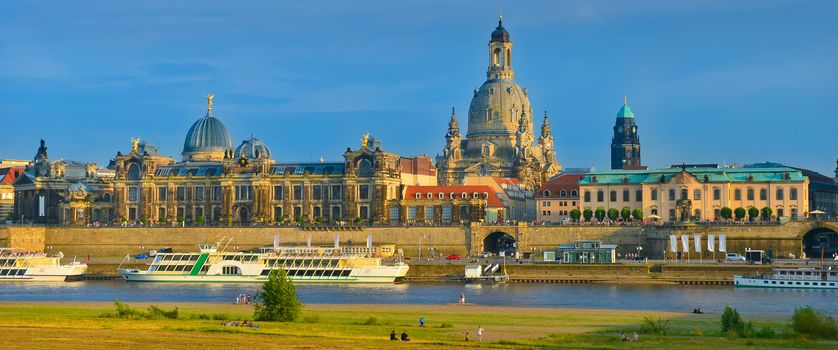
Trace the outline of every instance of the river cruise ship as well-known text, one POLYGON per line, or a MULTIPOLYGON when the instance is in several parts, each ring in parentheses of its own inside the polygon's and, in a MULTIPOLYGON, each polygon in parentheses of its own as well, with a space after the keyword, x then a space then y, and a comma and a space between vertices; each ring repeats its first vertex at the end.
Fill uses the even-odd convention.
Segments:
POLYGON ((734 285, 737 287, 780 288, 829 289, 838 289, 838 269, 834 269, 830 268, 774 268, 772 275, 760 276, 734 276, 734 285))
POLYGON ((133 269, 118 269, 119 274, 128 281, 145 282, 197 282, 220 283, 249 282, 264 282, 272 270, 284 269, 293 282, 320 283, 389 283, 400 282, 406 274, 409 267, 405 263, 383 264, 380 257, 370 254, 354 253, 346 248, 293 247, 264 248, 257 252, 224 252, 218 250, 220 244, 201 244, 200 252, 188 253, 163 253, 157 254, 147 270, 133 269))
POLYGON ((12 248, 0 248, 0 281, 64 281, 70 278, 81 276, 87 270, 87 265, 80 262, 73 262, 69 264, 61 264, 62 253, 52 256, 48 256, 44 253, 39 252, 34 253, 12 248))

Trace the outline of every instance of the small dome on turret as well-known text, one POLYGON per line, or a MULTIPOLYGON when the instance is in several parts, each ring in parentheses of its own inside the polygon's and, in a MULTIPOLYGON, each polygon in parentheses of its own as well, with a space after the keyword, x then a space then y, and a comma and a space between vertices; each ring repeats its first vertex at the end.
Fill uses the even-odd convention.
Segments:
POLYGON ((491 42, 510 42, 510 35, 502 25, 502 16, 499 17, 498 25, 491 35, 491 42))
POLYGON ((235 150, 235 158, 242 158, 242 156, 245 158, 252 159, 256 158, 269 159, 271 158, 271 152, 269 148, 265 145, 263 141, 255 137, 251 136, 251 138, 243 141, 235 150))

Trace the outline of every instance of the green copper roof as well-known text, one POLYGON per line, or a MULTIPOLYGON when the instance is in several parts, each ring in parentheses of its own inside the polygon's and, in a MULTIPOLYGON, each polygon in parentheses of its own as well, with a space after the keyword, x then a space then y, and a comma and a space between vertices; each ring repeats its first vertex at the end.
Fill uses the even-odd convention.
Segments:
POLYGON ((617 115, 618 118, 634 118, 634 114, 633 113, 627 104, 624 104, 622 108, 620 110, 617 115))
MULTIPOLYGON (((764 168, 693 168, 687 167, 686 172, 692 175, 700 182, 798 182, 805 181, 805 176, 798 170, 786 167, 764 168)), ((679 167, 648 170, 607 170, 591 172, 579 181, 580 185, 591 184, 634 184, 651 183, 668 182, 675 175, 683 170, 679 167)))

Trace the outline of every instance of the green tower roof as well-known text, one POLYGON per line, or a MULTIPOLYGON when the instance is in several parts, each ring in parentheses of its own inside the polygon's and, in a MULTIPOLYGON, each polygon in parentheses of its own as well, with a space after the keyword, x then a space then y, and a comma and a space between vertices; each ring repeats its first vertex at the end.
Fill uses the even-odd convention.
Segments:
POLYGON ((622 107, 619 111, 617 115, 618 118, 634 118, 634 114, 633 113, 627 104, 627 101, 624 101, 624 105, 622 107))

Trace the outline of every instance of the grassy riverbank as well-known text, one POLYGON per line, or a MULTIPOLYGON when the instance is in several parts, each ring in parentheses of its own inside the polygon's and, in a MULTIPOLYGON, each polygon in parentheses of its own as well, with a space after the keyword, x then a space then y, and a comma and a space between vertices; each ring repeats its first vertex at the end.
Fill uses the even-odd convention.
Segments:
MULTIPOLYGON (((179 319, 143 320, 129 320, 101 317, 114 309, 112 303, 0 303, 0 333, 3 337, 2 349, 106 349, 115 348, 146 349, 167 348, 190 349, 252 349, 271 348, 310 349, 323 348, 342 349, 415 348, 436 349, 475 348, 514 349, 553 348, 596 349, 647 349, 666 348, 715 350, 751 347, 762 349, 832 349, 838 347, 836 342, 812 341, 798 338, 748 339, 722 337, 719 328, 719 315, 642 311, 494 307, 466 305, 308 305, 304 308, 304 321, 293 323, 259 323, 260 329, 221 327, 221 320, 204 319, 200 317, 240 320, 252 319, 252 308, 248 306, 202 303, 154 303, 164 309, 179 307, 179 319), (619 342, 619 335, 623 330, 628 334, 640 328, 645 316, 669 320, 667 335, 641 334, 638 342, 619 342), (410 343, 388 341, 388 335, 393 330, 400 334, 405 329, 412 339, 410 343), (475 329, 479 325, 486 329, 482 344, 475 342, 475 329), (472 342, 464 342, 465 330, 471 331, 472 342), (426 327, 418 327, 418 317, 425 317, 426 327)), ((771 326, 779 335, 787 331, 787 318, 770 316, 752 317, 745 315, 756 327, 771 326)), ((146 308, 149 303, 127 303, 133 308, 146 308)))

